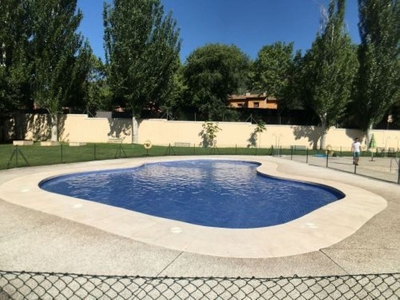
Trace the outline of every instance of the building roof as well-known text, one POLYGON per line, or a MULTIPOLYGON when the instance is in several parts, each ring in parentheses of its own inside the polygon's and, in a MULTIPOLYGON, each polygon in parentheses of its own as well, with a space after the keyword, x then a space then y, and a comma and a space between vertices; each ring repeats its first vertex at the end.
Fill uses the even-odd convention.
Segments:
POLYGON ((276 98, 275 97, 266 95, 266 93, 260 93, 262 94, 254 93, 245 93, 247 94, 239 95, 229 95, 228 100, 235 100, 239 101, 252 100, 266 100, 264 99, 271 100, 276 100, 276 98))

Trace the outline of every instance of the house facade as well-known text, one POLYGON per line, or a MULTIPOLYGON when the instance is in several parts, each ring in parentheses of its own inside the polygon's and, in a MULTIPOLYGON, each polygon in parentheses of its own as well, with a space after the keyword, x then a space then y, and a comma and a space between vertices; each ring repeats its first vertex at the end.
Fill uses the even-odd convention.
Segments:
POLYGON ((247 93, 243 95, 232 95, 228 97, 228 106, 235 108, 252 108, 267 109, 271 109, 276 110, 278 106, 276 97, 268 96, 264 93, 258 94, 247 93))

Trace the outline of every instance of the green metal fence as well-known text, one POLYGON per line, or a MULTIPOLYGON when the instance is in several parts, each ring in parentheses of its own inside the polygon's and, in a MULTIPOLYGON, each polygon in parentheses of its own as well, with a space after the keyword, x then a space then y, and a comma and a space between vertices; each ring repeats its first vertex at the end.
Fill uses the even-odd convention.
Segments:
POLYGON ((18 272, 0 271, 0 300, 11 299, 299 299, 389 299, 398 300, 400 296, 400 273, 306 277, 253 278, 191 277, 152 277, 130 276, 102 276, 56 273, 18 272))
POLYGON ((34 146, 14 147, 10 145, 0 145, 0 169, 4 169, 34 166, 99 160, 155 156, 216 155, 239 155, 274 156, 279 157, 347 172, 370 177, 400 184, 400 152, 371 153, 363 151, 360 165, 352 165, 351 148, 341 148, 329 150, 311 150, 306 147, 294 145, 286 149, 281 147, 259 148, 255 147, 243 148, 235 146, 227 148, 218 147, 210 148, 199 147, 195 145, 183 146, 154 146, 150 149, 144 149, 143 145, 131 144, 89 144, 77 147, 72 147, 66 144, 50 147, 42 147, 35 144, 34 146))
POLYGON ((294 146, 292 146, 290 155, 280 155, 280 157, 303 163, 310 165, 324 167, 345 172, 350 173, 394 183, 400 184, 400 157, 399 152, 381 153, 372 153, 365 150, 360 158, 359 164, 354 164, 350 149, 338 149, 326 151, 321 151, 316 153, 307 149, 298 148, 294 146))

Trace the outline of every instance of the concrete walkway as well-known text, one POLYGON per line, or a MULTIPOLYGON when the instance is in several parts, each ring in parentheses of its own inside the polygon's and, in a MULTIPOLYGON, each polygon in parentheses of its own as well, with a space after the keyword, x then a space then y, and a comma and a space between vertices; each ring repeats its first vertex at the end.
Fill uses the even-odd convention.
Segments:
MULTIPOLYGON (((27 189, 22 203, 17 204, 10 202, 10 198, 20 200, 21 189, 13 191, 9 190, 11 182, 20 182, 22 178, 26 182, 39 174, 52 175, 56 173, 87 169, 101 169, 107 167, 121 167, 130 164, 140 163, 140 159, 132 159, 64 165, 15 169, 0 172, 0 247, 0 270, 64 272, 92 274, 159 276, 241 276, 270 277, 299 275, 306 276, 400 272, 400 186, 355 175, 278 158, 267 157, 262 159, 267 163, 277 165, 279 174, 295 178, 306 178, 318 182, 328 182, 343 187, 354 186, 353 196, 349 200, 375 194, 380 199, 384 199, 385 204, 376 215, 372 214, 363 226, 355 226, 346 238, 301 254, 283 255, 276 254, 259 258, 247 258, 236 254, 259 241, 250 237, 236 243, 237 250, 234 255, 198 254, 195 249, 189 250, 158 246, 156 242, 144 241, 110 229, 108 225, 102 229, 71 219, 68 211, 54 207, 46 212, 38 211, 38 203, 49 199, 35 199, 27 189)), ((299 238, 293 235, 293 243, 288 245, 289 250, 296 247, 299 242, 299 238)), ((326 226, 335 226, 335 219, 330 220, 325 217, 326 226)), ((233 157, 237 159, 251 159, 251 157, 233 157)), ((336 229, 335 235, 340 235, 342 230, 336 229)), ((349 196, 352 192, 351 188, 345 192, 349 196)), ((222 241, 216 240, 216 245, 222 241)))

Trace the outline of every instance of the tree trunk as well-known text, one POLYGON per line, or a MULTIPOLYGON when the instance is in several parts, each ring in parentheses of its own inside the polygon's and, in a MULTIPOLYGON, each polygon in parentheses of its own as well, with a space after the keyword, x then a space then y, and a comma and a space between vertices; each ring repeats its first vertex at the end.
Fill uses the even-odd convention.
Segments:
POLYGON ((322 137, 321 135, 320 146, 320 150, 324 150, 326 147, 326 141, 327 129, 327 125, 326 114, 322 117, 320 117, 321 121, 322 137))
POLYGON ((58 140, 58 114, 51 114, 51 141, 57 142, 58 140))
POLYGON ((366 135, 365 141, 366 147, 368 147, 371 137, 371 132, 373 128, 373 126, 374 125, 370 124, 367 130, 366 135))
POLYGON ((132 143, 138 143, 138 124, 137 120, 135 116, 133 116, 132 119, 132 132, 131 130, 132 138, 132 143))

